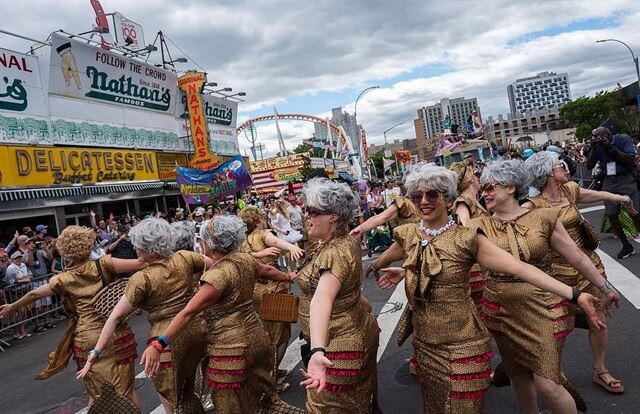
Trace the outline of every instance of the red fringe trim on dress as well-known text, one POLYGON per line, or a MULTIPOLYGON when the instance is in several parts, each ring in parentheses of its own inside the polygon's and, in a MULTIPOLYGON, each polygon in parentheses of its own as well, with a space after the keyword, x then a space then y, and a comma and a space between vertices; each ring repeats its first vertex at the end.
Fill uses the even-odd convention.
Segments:
POLYGON ((469 282, 469 285, 471 289, 478 289, 486 285, 486 281, 484 280, 481 280, 477 281, 469 282))
POLYGON ((242 356, 210 356, 209 359, 215 362, 221 362, 240 361, 244 361, 246 358, 242 356))
POLYGON ((121 344, 131 339, 135 338, 135 334, 134 333, 130 333, 130 334, 124 336, 116 339, 114 342, 116 344, 121 344))
POLYGON ((226 389, 238 389, 242 388, 246 385, 246 381, 229 383, 225 383, 213 381, 208 379, 207 382, 209 386, 213 389, 223 390, 226 389))
POLYGON ((120 360, 117 360, 116 364, 119 365, 126 365, 132 362, 137 358, 137 354, 136 354, 120 360))
POLYGON ((483 297, 481 301, 481 304, 486 307, 493 310, 498 311, 502 308, 500 306, 498 303, 492 302, 487 299, 483 297))
POLYGON ((560 322, 565 321, 568 317, 568 315, 565 315, 561 316, 557 318, 553 319, 553 321, 557 323, 560 322))
POLYGON ((565 299, 553 305, 549 308, 558 308, 563 307, 569 304, 569 300, 565 299))
POLYGON ((485 389, 486 390, 482 390, 471 392, 453 392, 453 391, 449 393, 449 397, 453 399, 477 399, 481 398, 485 395, 487 390, 485 389))
POLYGON ((486 320, 490 322, 496 323, 500 323, 502 322, 498 319, 490 316, 482 312, 480 312, 479 316, 481 317, 479 318, 486 320))
POLYGON ((160 362, 159 364, 159 368, 162 369, 167 369, 175 367, 172 361, 167 361, 165 362, 160 362))
POLYGON ((133 343, 129 345, 116 351, 116 355, 120 355, 125 354, 130 351, 133 350, 137 349, 137 343, 133 343))
POLYGON ((327 383, 326 386, 325 390, 336 393, 342 393, 350 391, 357 387, 360 384, 333 384, 327 383))
POLYGON ((564 330, 554 333, 554 338, 557 340, 561 340, 565 338, 569 335, 569 330, 564 330))
POLYGON ((73 345, 72 346, 72 351, 75 353, 83 353, 84 351, 83 349, 77 346, 73 345))
POLYGON ((475 362, 485 362, 489 361, 494 357, 494 353, 492 351, 488 351, 488 352, 474 356, 456 359, 450 361, 451 363, 462 364, 470 363, 475 362))
POLYGON ((327 352, 324 356, 330 360, 353 360, 364 359, 365 353, 363 352, 355 351, 353 352, 327 352))
POLYGON ((417 381, 421 384, 424 384, 425 382, 425 380, 423 376, 419 375, 416 374, 415 377, 417 381))
POLYGON ((238 376, 247 374, 245 369, 228 370, 211 368, 207 368, 207 372, 211 374, 217 375, 221 375, 238 376))
MULTIPOLYGON (((468 274, 472 277, 477 277, 482 275, 483 273, 483 271, 472 271, 468 274)), ((483 281, 481 282, 485 282, 483 284, 487 282, 483 281)))
POLYGON ((474 373, 464 374, 452 374, 450 375, 450 379, 456 381, 467 381, 485 378, 489 378, 493 372, 491 371, 493 370, 489 369, 484 371, 474 373))
POLYGON ((330 375, 340 377, 356 377, 360 375, 361 371, 360 369, 343 369, 327 368, 326 373, 328 375, 330 375))

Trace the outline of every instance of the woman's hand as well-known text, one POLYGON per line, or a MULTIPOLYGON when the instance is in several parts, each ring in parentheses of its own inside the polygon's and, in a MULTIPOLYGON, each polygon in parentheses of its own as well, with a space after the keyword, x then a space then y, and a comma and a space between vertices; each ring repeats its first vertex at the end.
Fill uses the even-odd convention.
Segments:
POLYGON ((603 304, 603 311, 606 317, 611 317, 611 304, 614 303, 618 309, 620 306, 620 297, 617 291, 612 289, 608 294, 604 296, 603 304))
POLYGON ((298 275, 298 273, 296 272, 290 272, 286 273, 286 274, 288 278, 288 281, 293 281, 298 275))
POLYGON ((373 262, 370 262, 367 266, 364 271, 364 278, 368 278, 371 273, 373 272, 373 274, 376 280, 378 280, 380 276, 379 273, 379 269, 376 268, 373 264, 373 262))
POLYGON ((602 329, 606 327, 605 322, 600 319, 598 315, 595 306, 600 301, 588 293, 582 293, 578 298, 578 305, 580 305, 584 311, 586 315, 592 323, 597 329, 602 329))
POLYGON ((311 357, 309 362, 307 372, 303 369, 300 370, 305 379, 299 384, 306 387, 307 390, 317 388, 317 393, 321 392, 326 386, 326 369, 333 367, 333 363, 320 352, 315 352, 311 357))
POLYGON ((145 374, 149 377, 153 377, 156 373, 159 367, 160 353, 153 345, 149 345, 144 352, 142 356, 140 361, 140 365, 144 365, 144 370, 145 374))
POLYGON ((626 195, 625 196, 621 196, 624 200, 620 201, 620 202, 627 212, 632 216, 638 214, 638 212, 635 208, 630 197, 631 196, 626 195))
POLYGON ((6 304, 1 306, 0 307, 0 319, 2 319, 8 317, 16 311, 13 308, 12 304, 6 304))
POLYGON ((352 230, 351 229, 350 236, 351 236, 357 240, 360 240, 362 236, 362 230, 360 226, 357 226, 357 227, 352 230))
POLYGON ((85 378, 85 377, 89 372, 90 371, 93 364, 97 358, 96 354, 94 352, 90 352, 86 362, 83 368, 78 372, 77 373, 76 378, 77 380, 81 380, 85 378))
POLYGON ((257 253, 258 256, 259 254, 259 258, 268 257, 277 257, 281 254, 281 250, 275 247, 269 247, 257 253))
POLYGON ((397 285, 405 276, 405 269, 398 267, 391 267, 380 269, 383 275, 377 278, 377 283, 379 287, 385 289, 389 289, 397 285))
POLYGON ((304 254, 304 250, 303 250, 299 247, 296 245, 292 245, 293 247, 289 249, 291 256, 295 261, 298 261, 304 254))

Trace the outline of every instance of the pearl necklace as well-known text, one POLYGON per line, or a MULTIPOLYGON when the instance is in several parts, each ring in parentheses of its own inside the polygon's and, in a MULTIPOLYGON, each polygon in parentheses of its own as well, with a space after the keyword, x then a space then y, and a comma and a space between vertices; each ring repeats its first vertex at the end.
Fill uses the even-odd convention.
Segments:
POLYGON ((429 236, 435 237, 443 233, 452 227, 455 223, 455 222, 452 216, 449 216, 449 220, 447 224, 440 228, 436 229, 432 229, 425 227, 424 223, 425 222, 421 221, 419 226, 419 230, 429 236))

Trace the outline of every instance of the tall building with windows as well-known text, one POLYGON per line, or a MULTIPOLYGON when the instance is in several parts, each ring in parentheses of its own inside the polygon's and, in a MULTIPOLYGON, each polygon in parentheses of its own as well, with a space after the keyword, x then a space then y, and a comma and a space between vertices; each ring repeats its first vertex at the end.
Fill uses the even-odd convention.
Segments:
POLYGON ((434 139, 437 134, 445 132, 442 122, 445 116, 449 115, 453 125, 463 126, 471 115, 472 111, 476 110, 481 118, 480 108, 477 103, 477 98, 466 99, 463 97, 451 99, 447 98, 441 99, 439 103, 421 108, 417 110, 417 118, 414 122, 419 158, 424 161, 425 146, 434 139))
POLYGON ((567 73, 558 73, 545 71, 537 74, 536 76, 520 79, 507 86, 507 91, 510 108, 511 116, 515 118, 521 115, 555 108, 559 108, 571 99, 570 87, 567 73))
MULTIPOLYGON (((329 121, 336 126, 342 126, 351 141, 353 147, 355 152, 359 152, 360 140, 362 126, 356 124, 356 120, 354 115, 342 111, 342 108, 332 108, 332 116, 329 121)), ((314 138, 321 139, 325 139, 327 136, 327 129, 326 124, 314 123, 314 138)), ((337 138, 334 133, 334 143, 337 138)))

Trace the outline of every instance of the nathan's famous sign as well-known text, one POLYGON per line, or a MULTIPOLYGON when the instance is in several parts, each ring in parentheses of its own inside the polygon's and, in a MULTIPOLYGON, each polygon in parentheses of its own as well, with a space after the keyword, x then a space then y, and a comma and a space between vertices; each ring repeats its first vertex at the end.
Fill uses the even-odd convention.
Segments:
POLYGON ((175 103, 177 88, 177 78, 174 73, 145 64, 139 61, 53 33, 52 38, 52 45, 49 90, 51 94, 75 98, 96 100, 105 103, 146 109, 174 115, 175 111, 175 103))
POLYGON ((0 157, 4 160, 0 166, 0 186, 27 186, 89 184, 105 182, 137 181, 146 180, 158 180, 158 168, 155 153, 150 151, 116 150, 104 150, 89 148, 75 148, 69 147, 59 148, 27 146, 29 147, 0 147, 0 157))
POLYGON ((185 95, 189 118, 189 125, 194 147, 194 156, 190 163, 190 167, 202 170, 207 170, 216 167, 220 164, 220 158, 213 154, 209 147, 209 139, 207 121, 204 111, 202 96, 202 91, 206 82, 206 74, 201 72, 189 71, 178 79, 178 85, 180 89, 185 95))
POLYGON ((46 112, 45 108, 37 58, 33 56, 23 54, 6 49, 0 48, 0 111, 7 111, 12 114, 45 116, 46 112))

